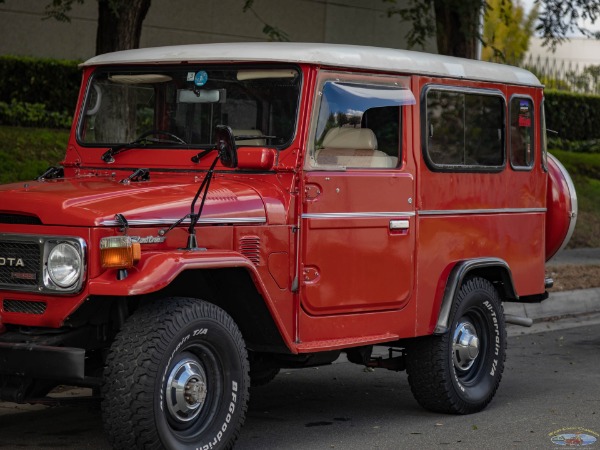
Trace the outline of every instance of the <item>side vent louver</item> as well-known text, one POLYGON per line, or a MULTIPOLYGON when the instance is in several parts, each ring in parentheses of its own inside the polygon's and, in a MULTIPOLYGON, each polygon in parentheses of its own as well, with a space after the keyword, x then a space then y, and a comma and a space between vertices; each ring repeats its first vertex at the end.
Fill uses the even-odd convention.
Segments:
POLYGON ((260 263, 260 238, 256 236, 244 236, 239 241, 239 252, 249 259, 254 264, 258 266, 260 263))

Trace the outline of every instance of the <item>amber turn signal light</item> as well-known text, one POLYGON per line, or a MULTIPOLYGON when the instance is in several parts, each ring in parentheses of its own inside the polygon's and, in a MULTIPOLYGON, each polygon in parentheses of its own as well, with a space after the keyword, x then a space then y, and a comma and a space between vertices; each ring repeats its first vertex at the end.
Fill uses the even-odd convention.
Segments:
POLYGON ((133 267, 141 258, 141 245, 137 242, 133 242, 129 236, 116 236, 112 237, 105 237, 100 240, 100 247, 101 265, 104 268, 119 269, 125 269, 133 267))

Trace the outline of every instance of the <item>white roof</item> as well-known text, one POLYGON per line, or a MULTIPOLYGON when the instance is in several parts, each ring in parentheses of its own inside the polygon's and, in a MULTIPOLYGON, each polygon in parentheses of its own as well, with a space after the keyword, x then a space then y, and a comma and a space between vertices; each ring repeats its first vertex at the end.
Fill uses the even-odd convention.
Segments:
POLYGON ((128 50, 96 56, 81 64, 81 66, 116 64, 162 64, 207 62, 285 62, 317 64, 327 66, 361 69, 473 79, 525 85, 542 86, 536 76, 526 70, 510 66, 479 61, 411 51, 363 46, 309 43, 275 42, 253 43, 243 42, 171 46, 128 50))

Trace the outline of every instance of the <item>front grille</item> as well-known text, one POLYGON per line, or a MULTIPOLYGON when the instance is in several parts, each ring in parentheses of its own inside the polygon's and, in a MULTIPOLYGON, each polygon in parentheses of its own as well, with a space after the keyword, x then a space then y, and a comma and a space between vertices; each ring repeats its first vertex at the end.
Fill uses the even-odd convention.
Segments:
POLYGON ((7 224, 12 224, 35 225, 41 225, 42 223, 40 219, 36 216, 32 216, 20 214, 0 213, 0 223, 7 224))
POLYGON ((20 287, 37 286, 41 279, 41 267, 40 260, 41 250, 39 242, 23 242, 16 240, 9 240, 7 241, 0 241, 0 285, 8 287, 20 287))
POLYGON ((3 302, 3 308, 4 312, 9 313, 19 313, 41 315, 45 313, 46 307, 46 303, 37 301, 29 301, 13 300, 5 299, 3 302))

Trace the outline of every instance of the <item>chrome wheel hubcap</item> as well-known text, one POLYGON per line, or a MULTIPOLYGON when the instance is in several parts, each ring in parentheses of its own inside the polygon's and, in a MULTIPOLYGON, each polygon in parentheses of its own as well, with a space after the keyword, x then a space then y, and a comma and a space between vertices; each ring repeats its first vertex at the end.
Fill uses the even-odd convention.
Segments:
POLYGON ((472 367, 479 353, 480 344, 475 327, 469 322, 462 322, 457 327, 454 333, 452 346, 454 366, 461 371, 466 371, 472 367))
POLYGON ((188 422, 197 417, 205 403, 207 392, 206 374, 200 364, 192 358, 186 358, 177 363, 172 369, 169 375, 165 390, 165 398, 168 410, 172 417, 178 421, 183 422, 188 422))

